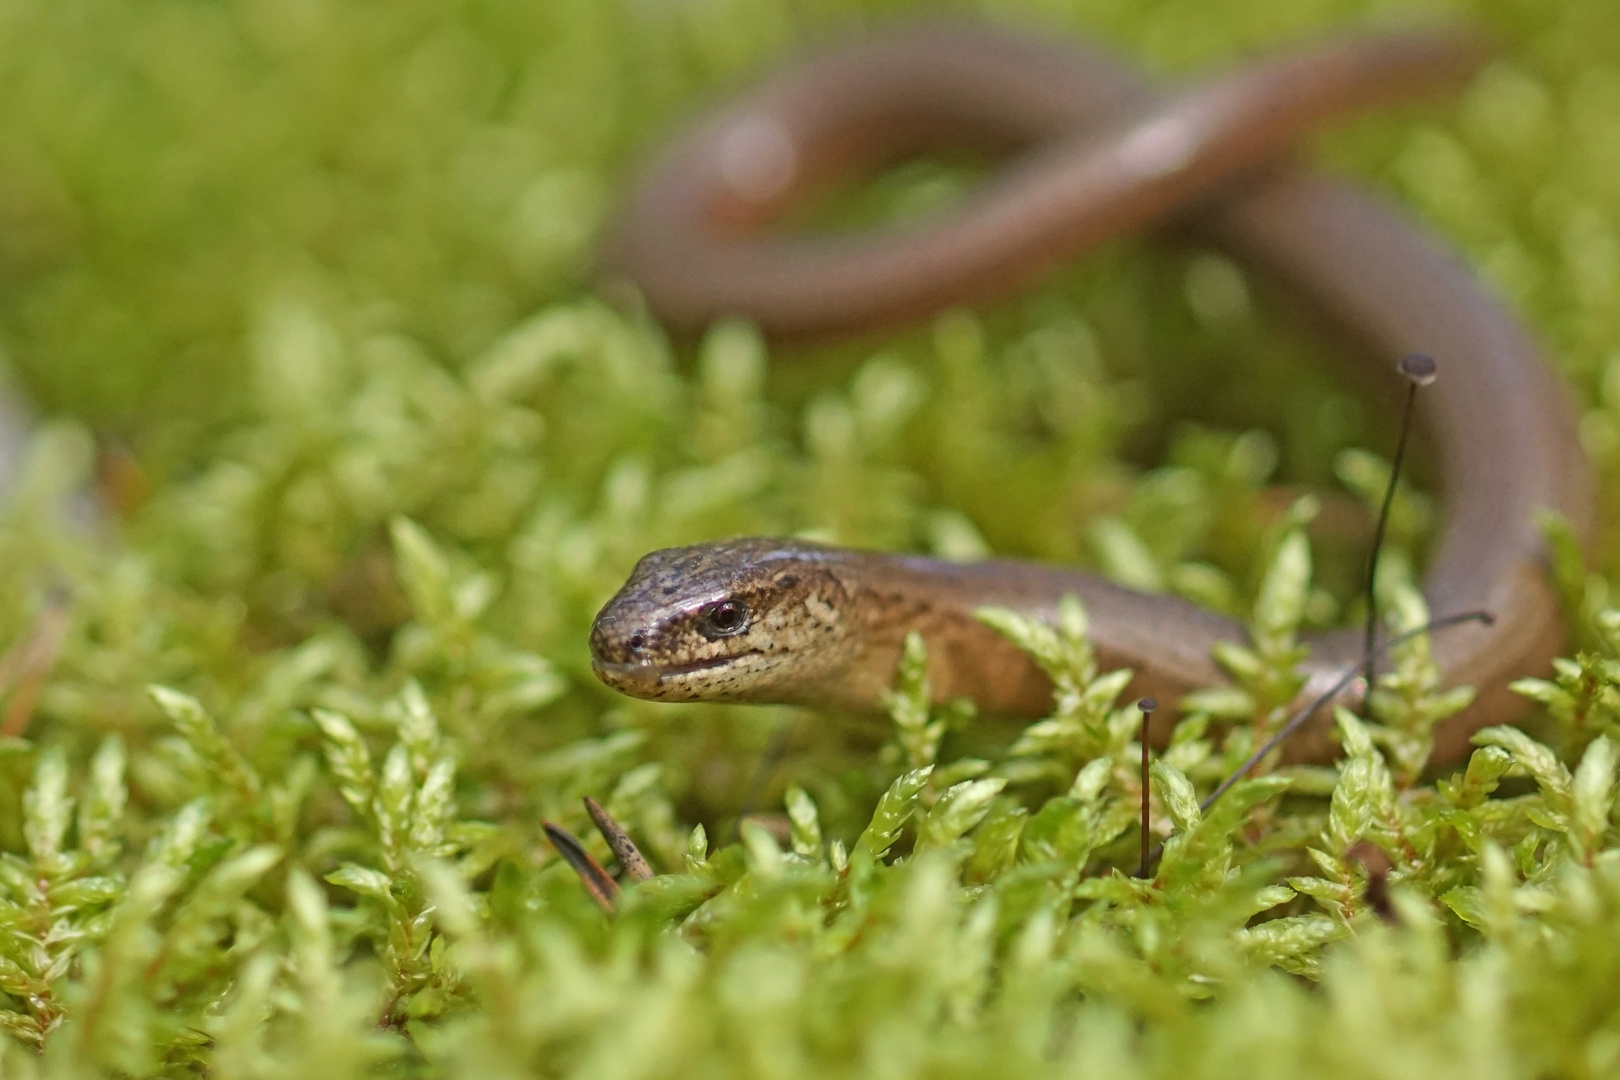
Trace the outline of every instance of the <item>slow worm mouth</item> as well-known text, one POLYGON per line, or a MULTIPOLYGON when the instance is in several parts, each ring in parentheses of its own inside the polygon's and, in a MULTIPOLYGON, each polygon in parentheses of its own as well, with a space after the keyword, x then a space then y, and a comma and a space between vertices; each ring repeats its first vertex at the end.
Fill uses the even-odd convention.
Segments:
POLYGON ((592 658, 592 669, 605 684, 632 693, 652 693, 664 680, 677 676, 716 668, 754 654, 752 651, 738 654, 710 658, 674 665, 657 665, 650 661, 636 662, 613 662, 592 658))

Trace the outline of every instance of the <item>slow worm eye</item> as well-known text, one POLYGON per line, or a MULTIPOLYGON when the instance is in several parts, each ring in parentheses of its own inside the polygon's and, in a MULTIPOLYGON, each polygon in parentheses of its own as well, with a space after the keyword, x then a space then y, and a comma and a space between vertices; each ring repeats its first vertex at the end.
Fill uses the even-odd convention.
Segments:
POLYGON ((748 617, 748 609, 743 603, 733 600, 725 600, 711 605, 704 610, 703 617, 706 630, 714 636, 730 636, 741 632, 747 627, 748 617))

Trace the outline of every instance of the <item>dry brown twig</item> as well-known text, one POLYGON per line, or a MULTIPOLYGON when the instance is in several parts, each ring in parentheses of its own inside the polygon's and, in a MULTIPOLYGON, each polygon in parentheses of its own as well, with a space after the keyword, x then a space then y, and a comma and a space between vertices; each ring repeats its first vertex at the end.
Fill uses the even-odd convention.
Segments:
POLYGON ((0 737, 19 738, 26 729, 45 681, 55 664, 68 629, 71 608, 70 597, 65 587, 59 585, 52 588, 40 610, 25 633, 17 639, 0 659, 0 696, 11 691, 0 721, 0 737))
MULTIPOLYGON (((611 914, 615 912, 620 889, 618 883, 585 849, 580 841, 564 829, 549 822, 543 822, 543 830, 558 853, 578 874, 587 892, 604 912, 611 914)), ((591 798, 587 797, 583 800, 588 814, 619 863, 622 875, 633 882, 645 881, 654 876, 652 869, 622 826, 591 798)))

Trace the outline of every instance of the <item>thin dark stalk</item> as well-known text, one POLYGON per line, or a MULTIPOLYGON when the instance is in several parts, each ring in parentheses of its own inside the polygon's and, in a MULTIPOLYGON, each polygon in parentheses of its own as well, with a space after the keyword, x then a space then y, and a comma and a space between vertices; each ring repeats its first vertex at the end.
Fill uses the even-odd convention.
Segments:
MULTIPOLYGON (((1201 809, 1206 810, 1245 774, 1296 732, 1324 706, 1344 691, 1356 678, 1358 671, 1356 667, 1349 667, 1334 684, 1306 706, 1295 713, 1285 725, 1230 775, 1201 803, 1201 809)), ((1395 647, 1421 635, 1468 622, 1479 622, 1489 625, 1494 621, 1494 614, 1481 610, 1474 610, 1440 618, 1391 638, 1375 649, 1375 660, 1395 647)))
POLYGON ((1140 737, 1141 755, 1140 766, 1141 788, 1141 837, 1140 842, 1141 860, 1138 878, 1147 878, 1149 872, 1150 850, 1150 802, 1151 798, 1150 775, 1149 723, 1152 713, 1157 708, 1155 698, 1145 697, 1138 702, 1138 707, 1142 714, 1140 737))
MULTIPOLYGON (((1199 806, 1205 812, 1250 770, 1295 733, 1325 705, 1340 695, 1362 673, 1363 663, 1358 661, 1345 669, 1341 676, 1332 686, 1295 713, 1279 731, 1227 777, 1199 806)), ((1389 639, 1375 649, 1373 658, 1378 659, 1390 650, 1418 636, 1469 622, 1477 622, 1490 626, 1496 618, 1490 611, 1473 610, 1439 618, 1389 639)), ((1154 863, 1162 856, 1164 845, 1160 844, 1152 851, 1149 862, 1154 863)))
POLYGON ((1414 353, 1402 358, 1396 368, 1409 384, 1397 445, 1388 482, 1377 521, 1366 576, 1366 616, 1364 650, 1365 662, 1364 675, 1369 699, 1375 684, 1377 657, 1375 648, 1379 621, 1376 588, 1378 563, 1412 425, 1418 388, 1432 384, 1437 375, 1437 367, 1431 357, 1414 353))

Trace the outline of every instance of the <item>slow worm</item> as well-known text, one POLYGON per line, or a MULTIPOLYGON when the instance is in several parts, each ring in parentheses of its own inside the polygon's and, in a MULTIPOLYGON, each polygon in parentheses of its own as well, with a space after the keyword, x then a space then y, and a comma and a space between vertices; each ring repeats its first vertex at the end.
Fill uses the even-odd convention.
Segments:
MULTIPOLYGON (((907 28, 808 60, 700 119, 659 157, 615 220, 603 250, 603 269, 633 281, 654 313, 675 329, 699 329, 721 315, 744 315, 775 337, 829 336, 897 324, 952 305, 992 299, 1117 234, 1154 224, 1191 230, 1291 290, 1361 347, 1350 353, 1362 379, 1395 383, 1395 359, 1415 350, 1437 358, 1443 377, 1421 395, 1419 421, 1432 448, 1445 517, 1423 588, 1436 615, 1483 607, 1495 623, 1454 627, 1432 641, 1447 682, 1477 687, 1476 702, 1439 729, 1435 761, 1456 760, 1478 727, 1515 719, 1523 704, 1507 687, 1515 677, 1546 672, 1564 637, 1534 516, 1543 507, 1565 515, 1584 539, 1594 523, 1591 484, 1563 387, 1519 323, 1446 251, 1381 199, 1287 164, 1285 149, 1304 131, 1336 115, 1459 83, 1477 68, 1483 49, 1466 33, 1417 31, 1342 37, 1173 93, 1158 91, 1106 53, 958 23, 907 28), (802 236, 767 228, 812 192, 910 154, 965 145, 1010 154, 1010 162, 960 207, 925 220, 861 235, 802 236)), ((935 696, 970 695, 990 712, 1040 716, 1050 709, 1050 685, 1029 660, 972 615, 981 605, 1001 605, 1050 620, 1063 593, 1081 596, 1102 664, 1136 670, 1132 693, 1166 701, 1224 680, 1210 647, 1245 636, 1239 625, 1179 599, 1139 594, 1079 572, 1012 560, 964 564, 750 537, 649 554, 598 617, 590 637, 596 671, 610 686, 647 699, 794 703, 862 710, 879 708, 908 628, 926 635, 935 696)), ((1328 684, 1359 655, 1359 635, 1345 630, 1310 638, 1307 695, 1328 684)), ((1292 746, 1291 758, 1321 761, 1336 751, 1322 724, 1292 746)))

